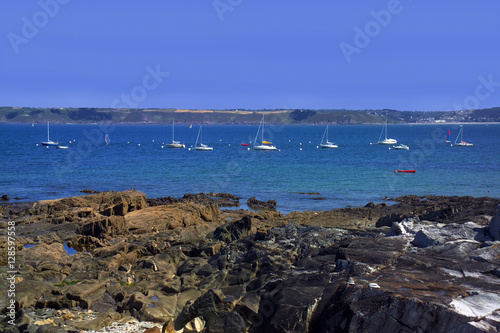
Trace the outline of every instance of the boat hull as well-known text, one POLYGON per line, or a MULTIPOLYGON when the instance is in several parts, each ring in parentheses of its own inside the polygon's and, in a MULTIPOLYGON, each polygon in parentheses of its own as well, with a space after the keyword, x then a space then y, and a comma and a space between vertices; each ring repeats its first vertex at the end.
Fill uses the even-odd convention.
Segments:
POLYGON ((45 146, 57 146, 60 144, 57 142, 50 141, 48 142, 42 142, 42 145, 45 146))
POLYGON ((170 143, 172 144, 167 144, 166 147, 169 148, 185 148, 185 145, 184 144, 176 143, 170 143))
POLYGON ((278 149, 274 146, 263 145, 259 145, 257 146, 253 146, 254 150, 276 150, 278 149))
POLYGON ((330 144, 320 144, 320 148, 331 149, 338 148, 338 145, 333 144, 329 143, 330 144))
POLYGON ((195 147, 195 150, 202 151, 213 151, 213 147, 205 147, 201 146, 203 147, 195 147))
POLYGON ((393 139, 386 139, 382 141, 378 141, 378 144, 387 145, 392 145, 397 144, 397 140, 393 139))

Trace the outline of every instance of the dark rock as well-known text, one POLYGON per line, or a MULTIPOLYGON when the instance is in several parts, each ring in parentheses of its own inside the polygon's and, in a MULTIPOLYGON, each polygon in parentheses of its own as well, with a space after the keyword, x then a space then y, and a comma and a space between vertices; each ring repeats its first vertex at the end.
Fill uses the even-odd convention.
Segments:
POLYGON ((104 238, 107 236, 112 237, 121 234, 126 230, 126 226, 125 219, 120 216, 109 216, 111 217, 104 218, 100 220, 94 221, 88 223, 83 225, 80 232, 82 235, 89 236, 97 238, 104 238))
POLYGON ((399 202, 403 204, 414 205, 418 204, 421 200, 418 196, 414 195, 404 195, 406 196, 401 196, 394 199, 393 200, 397 202, 399 202))
MULTIPOLYGON (((240 210, 220 211, 214 194, 187 195, 180 202, 152 207, 143 206, 144 195, 137 192, 124 193, 114 192, 28 204, 0 205, 0 235, 6 235, 7 221, 16 220, 17 257, 16 306, 21 309, 65 309, 79 307, 101 311, 117 309, 95 322, 81 324, 98 328, 120 318, 118 314, 129 314, 140 320, 164 322, 175 317, 179 329, 192 330, 195 321, 206 324, 206 332, 244 331, 261 332, 470 332, 498 330, 500 247, 490 234, 495 234, 497 207, 500 201, 492 198, 413 196, 397 198, 399 202, 389 206, 379 204, 321 212, 294 212, 287 215, 271 211, 251 212, 240 210), (375 229, 375 221, 392 218, 391 228, 375 229), (77 254, 68 256, 62 247, 63 242, 79 250, 77 254), (237 221, 222 225, 220 221, 237 221), (38 244, 30 248, 23 248, 28 244, 38 244)), ((54 317, 55 325, 79 325, 54 317)), ((33 331, 39 328, 25 321, 22 328, 33 331)), ((6 302, 0 296, 0 311, 6 312, 6 302)), ((0 252, 5 253, 7 245, 0 242, 0 252)), ((0 332, 6 327, 0 322, 0 332)))
POLYGON ((277 204, 278 203, 274 200, 262 201, 258 200, 254 197, 252 197, 247 200, 247 204, 250 208, 255 209, 273 209, 277 204))
POLYGON ((229 310, 230 304, 225 301, 225 297, 220 290, 210 290, 190 304, 186 304, 181 313, 177 317, 174 322, 176 330, 180 330, 188 323, 195 318, 201 316, 209 323, 225 312, 229 310))
POLYGON ((372 202, 369 202, 369 203, 364 206, 364 207, 369 208, 374 208, 375 206, 376 205, 372 202))
POLYGON ((80 191, 81 193, 92 194, 101 193, 101 191, 97 191, 89 189, 85 189, 80 191))
POLYGON ((8 195, 4 194, 3 196, 2 194, 1 200, 4 201, 9 201, 10 199, 10 197, 8 195))
POLYGON ((106 291, 106 282, 84 281, 83 282, 75 284, 62 287, 60 293, 64 295, 69 299, 77 302, 79 306, 85 309, 90 309, 93 303, 94 302, 102 298, 106 291))
POLYGON ((390 214, 382 217, 378 219, 375 225, 377 227, 389 226, 390 227, 395 222, 401 222, 403 219, 411 217, 396 213, 392 213, 390 214))
POLYGON ((64 329, 60 327, 59 327, 49 324, 41 326, 36 330, 36 333, 65 333, 68 332, 64 329))
POLYGON ((244 319, 236 312, 226 312, 216 318, 210 322, 209 322, 205 331, 207 333, 243 333, 247 332, 244 319))
POLYGON ((148 198, 147 201, 148 206, 152 207, 156 206, 167 205, 180 202, 179 201, 179 200, 173 197, 168 196, 168 197, 157 198, 153 199, 148 198))
POLYGON ((211 192, 207 194, 203 193, 193 194, 186 193, 182 198, 178 199, 171 197, 166 197, 154 199, 147 199, 149 206, 167 205, 180 202, 189 202, 201 204, 206 205, 211 204, 215 204, 219 207, 237 207, 241 205, 239 201, 241 198, 228 193, 215 193, 211 192))
POLYGON ((212 238, 216 240, 223 241, 229 243, 235 240, 248 236, 251 232, 252 222, 250 216, 245 216, 241 220, 229 223, 229 224, 219 227, 213 232, 212 238))

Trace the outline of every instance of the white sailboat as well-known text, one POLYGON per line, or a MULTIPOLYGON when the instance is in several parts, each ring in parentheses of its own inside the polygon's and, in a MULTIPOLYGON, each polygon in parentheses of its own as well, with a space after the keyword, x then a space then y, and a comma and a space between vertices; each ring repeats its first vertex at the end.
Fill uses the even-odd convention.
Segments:
POLYGON ((203 125, 201 125, 199 129, 198 135, 195 144, 195 150, 202 151, 212 151, 213 149, 213 147, 209 147, 209 146, 202 143, 202 129, 203 125), (200 141, 200 145, 198 147, 198 140, 200 141))
POLYGON ((460 125, 460 130, 456 138, 454 146, 466 147, 470 147, 474 144, 463 141, 463 127, 464 126, 460 125), (460 140, 459 142, 459 138, 460 136, 460 140))
POLYGON ((323 137, 319 146, 322 148, 338 148, 338 145, 335 144, 329 141, 328 134, 328 124, 327 124, 323 137), (326 142, 325 140, 326 137, 326 142))
POLYGON ((50 139, 50 126, 48 121, 47 124, 47 141, 43 142, 42 141, 42 145, 47 146, 56 146, 60 144, 51 140, 50 139))
POLYGON ((388 145, 392 145, 397 144, 397 140, 395 139, 387 138, 387 119, 386 121, 379 137, 378 144, 388 145), (385 132, 385 136, 383 141, 382 139, 382 136, 385 132))
POLYGON ((276 147, 272 145, 272 142, 266 141, 264 139, 264 113, 263 115, 254 142, 253 149, 256 150, 277 150, 277 148, 276 147), (257 144, 257 138, 262 127, 261 136, 261 144, 257 144))
POLYGON ((184 144, 174 140, 174 120, 172 123, 172 143, 167 144, 166 147, 169 148, 185 148, 185 146, 184 144))

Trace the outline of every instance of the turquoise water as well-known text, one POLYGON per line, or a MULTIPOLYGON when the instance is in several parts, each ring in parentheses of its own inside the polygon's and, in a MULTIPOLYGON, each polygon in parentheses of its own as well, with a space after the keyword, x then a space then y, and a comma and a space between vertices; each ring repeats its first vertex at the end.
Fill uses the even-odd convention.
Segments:
MULTIPOLYGON (((451 129, 453 142, 460 125, 389 125, 388 136, 410 146, 410 150, 397 151, 386 146, 371 144, 378 140, 382 125, 351 126, 347 125, 330 126, 330 140, 339 145, 338 149, 317 149, 326 126, 320 125, 265 126, 265 139, 273 141, 280 151, 254 151, 240 145, 254 140, 258 125, 204 125, 202 142, 215 148, 211 153, 185 149, 168 149, 161 146, 171 141, 171 125, 51 125, 51 139, 67 145, 69 149, 45 148, 39 143, 47 138, 46 125, 0 124, 1 163, 0 193, 30 201, 80 195, 83 189, 104 190, 124 190, 132 188, 145 192, 148 197, 181 196, 187 193, 210 192, 228 192, 241 196, 243 202, 252 195, 261 200, 275 199, 278 203, 277 209, 285 213, 295 210, 326 210, 350 205, 359 206, 371 201, 382 202, 385 198, 408 194, 463 195, 500 197, 500 125, 492 124, 464 125, 464 140, 474 143, 474 147, 454 147, 444 143, 447 131, 451 129), (416 174, 393 173, 397 169, 416 169, 416 174), (107 132, 112 143, 106 147, 103 139, 107 132), (319 195, 306 195, 301 192, 319 192, 319 195)), ((175 129, 175 139, 184 142, 188 148, 194 145, 199 126, 177 125, 175 129)))

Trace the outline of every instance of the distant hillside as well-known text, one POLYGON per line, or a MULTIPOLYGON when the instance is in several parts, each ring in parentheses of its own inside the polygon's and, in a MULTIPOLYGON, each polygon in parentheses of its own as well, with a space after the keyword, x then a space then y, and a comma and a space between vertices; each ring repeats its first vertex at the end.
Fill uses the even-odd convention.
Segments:
POLYGON ((193 110, 171 109, 120 109, 98 108, 26 108, 0 107, 0 122, 27 123, 39 123, 49 121, 56 123, 169 123, 173 121, 180 123, 242 124, 253 123, 259 123, 263 112, 266 113, 266 122, 288 124, 364 124, 381 123, 386 120, 390 123, 425 123, 448 122, 500 122, 500 107, 486 109, 463 111, 400 111, 387 109, 383 110, 361 110, 327 109, 316 110, 304 109, 276 110, 193 110))

